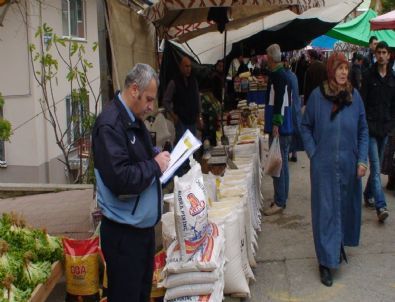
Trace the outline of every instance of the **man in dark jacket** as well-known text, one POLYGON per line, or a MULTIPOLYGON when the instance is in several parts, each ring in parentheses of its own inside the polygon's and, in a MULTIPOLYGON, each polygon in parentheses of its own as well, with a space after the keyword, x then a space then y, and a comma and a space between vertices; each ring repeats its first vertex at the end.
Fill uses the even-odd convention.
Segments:
POLYGON ((366 58, 368 63, 368 66, 369 68, 373 66, 376 62, 377 61, 375 55, 375 50, 378 43, 378 40, 376 36, 371 36, 369 39, 369 50, 368 54, 366 58))
POLYGON ((326 68, 325 64, 321 61, 319 53, 315 50, 310 50, 308 53, 310 60, 310 64, 306 71, 304 83, 304 105, 307 105, 308 99, 312 91, 317 87, 325 80, 327 79, 327 75, 326 68))
POLYGON ((361 90, 361 95, 364 101, 369 131, 369 151, 370 173, 364 193, 365 206, 370 207, 375 206, 379 221, 383 222, 389 215, 382 187, 380 175, 381 165, 384 149, 389 132, 395 127, 395 76, 389 65, 389 60, 390 56, 388 44, 385 42, 379 42, 376 47, 375 54, 377 61, 364 75, 361 90))
POLYGON ((192 74, 192 67, 190 59, 188 57, 184 56, 181 60, 179 67, 180 73, 169 82, 163 98, 163 104, 166 110, 171 116, 175 125, 176 135, 175 143, 177 143, 187 129, 189 129, 195 136, 197 129, 202 127, 202 119, 200 115, 201 111, 201 104, 198 85, 196 78, 192 74))
POLYGON ((353 87, 359 91, 360 91, 362 78, 362 69, 363 59, 364 59, 362 55, 356 52, 354 60, 352 63, 350 74, 350 81, 353 87))
POLYGON ((288 157, 292 133, 293 135, 292 114, 291 106, 292 102, 291 95, 291 86, 281 61, 281 50, 278 44, 271 44, 266 51, 268 60, 268 64, 270 69, 269 80, 267 87, 267 92, 265 112, 265 124, 264 131, 270 135, 269 140, 270 146, 275 138, 279 138, 282 160, 282 165, 281 172, 279 177, 273 177, 274 197, 274 201, 270 208, 264 211, 264 215, 268 216, 280 213, 285 208, 288 197, 289 185, 288 157))
POLYGON ((155 238, 154 227, 161 218, 162 202, 161 184, 159 178, 166 169, 170 160, 169 152, 156 152, 153 147, 149 133, 142 120, 145 114, 149 113, 153 109, 157 93, 158 79, 154 70, 146 64, 137 64, 126 76, 123 92, 116 92, 114 100, 106 106, 97 119, 92 134, 92 139, 98 203, 102 211, 103 217, 100 232, 102 248, 107 267, 108 285, 108 300, 114 302, 134 301, 145 302, 149 301, 152 281, 154 255, 155 251, 155 238))

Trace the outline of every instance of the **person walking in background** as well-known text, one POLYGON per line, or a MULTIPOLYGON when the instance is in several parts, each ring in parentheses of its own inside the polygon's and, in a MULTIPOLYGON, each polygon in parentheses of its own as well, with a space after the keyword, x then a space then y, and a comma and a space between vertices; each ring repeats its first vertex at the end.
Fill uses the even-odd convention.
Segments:
POLYGON ((370 172, 364 193, 365 206, 375 208, 379 222, 383 222, 389 215, 380 177, 384 150, 390 131, 395 128, 395 75, 389 65, 390 54, 388 44, 382 40, 376 47, 375 54, 377 61, 363 76, 361 91, 361 95, 364 101, 369 130, 369 156, 370 172))
POLYGON ((163 99, 163 104, 166 110, 170 115, 174 123, 176 134, 175 145, 188 128, 195 136, 198 128, 202 128, 201 105, 198 83, 196 79, 192 74, 192 69, 191 60, 185 55, 181 60, 179 66, 180 73, 168 83, 163 99))
POLYGON ((215 65, 215 68, 213 73, 211 76, 211 90, 215 98, 221 103, 223 102, 223 91, 225 78, 224 77, 224 64, 223 60, 218 60, 215 65))
POLYGON ((327 64, 328 79, 312 92, 302 119, 302 135, 304 146, 310 161, 311 197, 312 225, 315 248, 319 264, 320 281, 327 286, 332 286, 333 280, 331 270, 338 268, 342 259, 347 261, 344 246, 358 246, 360 237, 362 186, 361 178, 365 175, 367 169, 368 147, 368 130, 363 102, 357 90, 353 89, 348 80, 349 64, 343 53, 334 53, 329 58, 327 64))
POLYGON ((114 302, 134 301, 148 302, 150 298, 153 271, 155 247, 155 234, 154 227, 161 219, 162 199, 161 184, 159 178, 167 168, 171 157, 167 151, 158 153, 154 149, 151 140, 150 134, 142 120, 146 114, 153 110, 157 94, 158 78, 155 72, 148 64, 137 64, 126 76, 124 88, 121 92, 116 92, 114 100, 107 105, 97 119, 92 132, 92 144, 94 160, 94 169, 97 185, 97 199, 103 215, 100 229, 101 245, 107 267, 108 287, 108 300, 114 302))
POLYGON ((375 36, 371 36, 369 39, 369 50, 368 54, 366 58, 367 66, 365 67, 369 68, 373 66, 376 62, 377 60, 375 56, 375 50, 378 43, 379 42, 377 37, 375 36))
POLYGON ((288 161, 297 162, 297 152, 304 150, 303 146, 303 142, 300 134, 301 120, 302 116, 301 109, 301 102, 300 98, 299 93, 298 81, 296 75, 292 71, 289 64, 288 58, 284 55, 282 60, 284 65, 284 69, 287 77, 290 84, 291 92, 292 103, 291 107, 292 109, 292 113, 293 133, 289 151, 291 155, 288 161))
POLYGON ((310 50, 308 53, 310 60, 310 64, 306 71, 304 83, 304 87, 303 91, 304 97, 304 105, 307 105, 308 100, 310 93, 324 81, 327 77, 326 67, 324 63, 320 61, 320 57, 319 53, 315 50, 310 50))
POLYGON ((280 177, 273 177, 274 196, 274 200, 270 208, 263 212, 267 216, 281 213, 285 207, 288 198, 289 186, 288 157, 291 138, 293 133, 291 103, 291 93, 287 75, 281 62, 281 50, 278 44, 272 44, 266 49, 268 64, 270 71, 267 92, 265 112, 265 122, 264 131, 270 135, 269 140, 270 146, 275 138, 279 138, 282 158, 282 167, 280 177))
POLYGON ((360 91, 362 79, 362 71, 363 57, 361 54, 357 53, 355 53, 355 56, 352 63, 350 75, 350 81, 352 86, 359 91, 360 91))
POLYGON ((303 95, 304 91, 303 90, 304 88, 305 74, 308 67, 308 62, 304 53, 302 53, 299 59, 295 65, 295 67, 294 71, 297 77, 298 81, 299 91, 299 95, 303 95))

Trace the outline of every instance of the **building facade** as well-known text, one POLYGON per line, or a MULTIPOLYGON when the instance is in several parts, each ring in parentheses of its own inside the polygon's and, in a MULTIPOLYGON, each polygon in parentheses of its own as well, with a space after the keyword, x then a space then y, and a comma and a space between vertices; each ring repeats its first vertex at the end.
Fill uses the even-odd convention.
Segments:
MULTIPOLYGON (((88 72, 88 79, 93 90, 98 96, 100 84, 100 70, 99 51, 92 51, 92 43, 98 41, 97 5, 95 0, 20 0, 10 4, 0 27, 0 90, 5 102, 2 112, 3 117, 11 122, 13 130, 13 134, 8 142, 4 142, 0 148, 0 182, 31 183, 66 183, 69 179, 62 161, 62 153, 57 145, 53 129, 45 117, 47 113, 42 106, 43 94, 35 78, 28 46, 32 43, 36 45, 36 49, 40 51, 40 40, 35 35, 38 27, 45 23, 53 28, 53 32, 67 41, 69 39, 85 45, 86 52, 85 57, 93 66, 88 72)), ((64 129, 69 129, 66 139, 70 144, 74 143, 75 138, 73 134, 78 126, 73 123, 73 115, 76 111, 70 97, 70 84, 67 78, 67 69, 53 47, 52 54, 59 62, 59 68, 56 79, 53 83, 53 98, 60 126, 64 129)), ((95 98, 90 94, 89 99, 88 111, 92 111, 95 107, 95 98)), ((59 50, 67 58, 67 48, 59 50)), ((46 47, 47 37, 43 37, 43 47, 46 47)), ((37 71, 41 70, 39 65, 35 65, 37 71)))

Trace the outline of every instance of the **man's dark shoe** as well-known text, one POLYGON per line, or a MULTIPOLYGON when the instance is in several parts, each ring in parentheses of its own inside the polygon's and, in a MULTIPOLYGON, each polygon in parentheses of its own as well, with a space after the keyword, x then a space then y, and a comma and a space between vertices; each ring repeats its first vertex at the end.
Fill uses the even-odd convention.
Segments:
POLYGON ((297 157, 292 157, 288 160, 292 162, 297 162, 297 157))
POLYGON ((389 210, 388 212, 387 208, 383 207, 384 208, 377 209, 377 215, 379 222, 383 222, 387 219, 389 215, 389 210))
POLYGON ((364 197, 364 203, 366 208, 374 209, 375 207, 375 203, 373 198, 368 198, 364 197))
POLYGON ((333 283, 332 275, 329 268, 326 267, 322 265, 319 265, 320 278, 323 285, 324 284, 326 286, 331 287, 333 283))

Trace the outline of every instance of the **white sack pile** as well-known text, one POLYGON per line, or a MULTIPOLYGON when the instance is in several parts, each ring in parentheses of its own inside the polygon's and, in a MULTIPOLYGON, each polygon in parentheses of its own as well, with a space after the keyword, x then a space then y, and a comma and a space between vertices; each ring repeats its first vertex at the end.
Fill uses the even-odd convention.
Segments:
POLYGON ((225 261, 224 252, 224 235, 223 228, 208 222, 208 200, 200 165, 196 162, 187 174, 180 178, 175 177, 174 202, 174 212, 163 215, 162 224, 164 243, 168 245, 166 264, 163 272, 164 279, 159 286, 166 287, 165 301, 222 301, 224 282, 223 273, 225 261), (176 240, 169 244, 175 236, 176 240))

